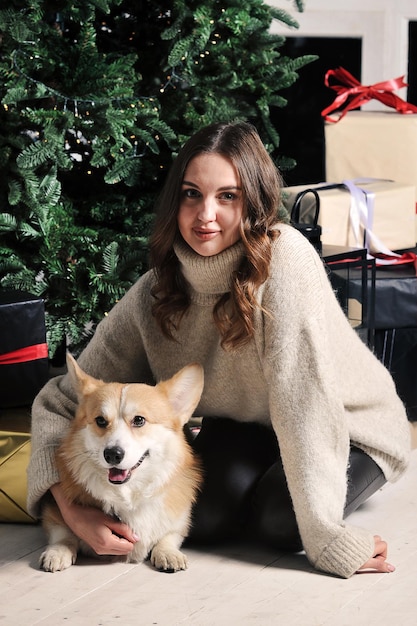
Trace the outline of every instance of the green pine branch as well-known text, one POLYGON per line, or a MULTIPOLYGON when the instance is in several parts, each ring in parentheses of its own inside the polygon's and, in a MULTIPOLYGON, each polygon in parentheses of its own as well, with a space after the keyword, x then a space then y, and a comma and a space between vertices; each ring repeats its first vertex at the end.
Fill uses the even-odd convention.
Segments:
MULTIPOLYGON (((64 340, 75 352, 82 349, 98 322, 147 267, 147 240, 153 223, 153 205, 171 163, 181 144, 194 132, 210 122, 246 119, 255 124, 273 158, 283 167, 291 167, 292 159, 279 153, 279 131, 271 122, 271 108, 286 106, 285 91, 297 78, 299 70, 315 57, 287 58, 280 53, 285 37, 269 32, 274 19, 294 29, 298 24, 285 9, 271 7, 262 0, 78 0, 59 0, 59 12, 48 0, 11 0, 0 13, 0 288, 22 288, 45 298, 49 352, 52 357, 64 340)), ((303 10, 303 2, 292 1, 297 10, 303 10)))

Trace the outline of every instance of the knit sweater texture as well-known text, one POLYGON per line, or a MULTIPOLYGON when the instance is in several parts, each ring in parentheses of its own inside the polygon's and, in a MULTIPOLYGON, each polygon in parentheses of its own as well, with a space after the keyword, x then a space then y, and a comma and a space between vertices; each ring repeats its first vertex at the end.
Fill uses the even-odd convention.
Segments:
MULTIPOLYGON (((350 443, 360 447, 379 464, 387 480, 394 481, 407 469, 410 450, 410 432, 404 407, 397 395, 391 375, 360 339, 347 320, 334 294, 322 261, 310 243, 290 225, 279 224, 280 235, 274 242, 269 277, 257 292, 258 302, 263 306, 255 312, 255 336, 247 345, 234 351, 225 351, 220 345, 220 335, 213 322, 212 308, 220 296, 230 290, 232 272, 239 267, 244 251, 241 241, 212 258, 198 255, 182 242, 176 244, 175 250, 189 286, 191 305, 172 341, 163 335, 151 312, 152 298, 150 293, 156 279, 152 270, 143 275, 100 323, 93 338, 80 357, 79 363, 90 375, 109 381, 153 383, 168 378, 188 363, 199 362, 204 367, 205 383, 203 394, 195 415, 228 417, 243 422, 258 422, 272 426, 276 434, 303 544, 308 559, 318 569, 347 578, 372 556, 374 547, 373 532, 350 525, 343 520, 350 443)), ((74 414, 76 398, 68 376, 53 378, 35 399, 32 412, 32 455, 28 470, 28 504, 31 515, 38 516, 40 499, 59 478, 54 462, 54 453, 74 414)))

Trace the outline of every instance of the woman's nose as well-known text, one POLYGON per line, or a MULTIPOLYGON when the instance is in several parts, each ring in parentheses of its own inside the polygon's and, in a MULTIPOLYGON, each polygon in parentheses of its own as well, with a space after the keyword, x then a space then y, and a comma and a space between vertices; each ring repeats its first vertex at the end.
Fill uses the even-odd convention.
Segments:
POLYGON ((214 221, 216 216, 216 211, 215 200, 212 198, 203 198, 201 202, 198 217, 200 221, 207 222, 214 221))

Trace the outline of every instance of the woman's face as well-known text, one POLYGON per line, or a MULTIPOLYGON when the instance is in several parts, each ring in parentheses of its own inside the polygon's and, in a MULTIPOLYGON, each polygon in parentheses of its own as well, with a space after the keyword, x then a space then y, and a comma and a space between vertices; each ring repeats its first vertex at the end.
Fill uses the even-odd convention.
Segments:
POLYGON ((240 239, 240 227, 243 211, 243 196, 239 176, 232 162, 227 158, 215 153, 197 155, 189 163, 186 169, 182 183, 180 204, 178 216, 179 231, 186 242, 195 252, 203 256, 212 256, 218 254, 235 243, 240 239))

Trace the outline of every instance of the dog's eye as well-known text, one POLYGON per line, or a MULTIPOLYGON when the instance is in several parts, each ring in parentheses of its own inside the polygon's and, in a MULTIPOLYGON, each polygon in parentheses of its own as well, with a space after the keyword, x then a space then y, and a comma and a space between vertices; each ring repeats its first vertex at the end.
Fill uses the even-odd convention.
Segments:
POLYGON ((103 429, 107 427, 108 423, 108 421, 102 416, 97 416, 95 419, 95 421, 98 427, 103 429))
POLYGON ((142 416, 135 416, 132 420, 132 425, 135 427, 142 427, 145 423, 146 421, 144 417, 142 416))

